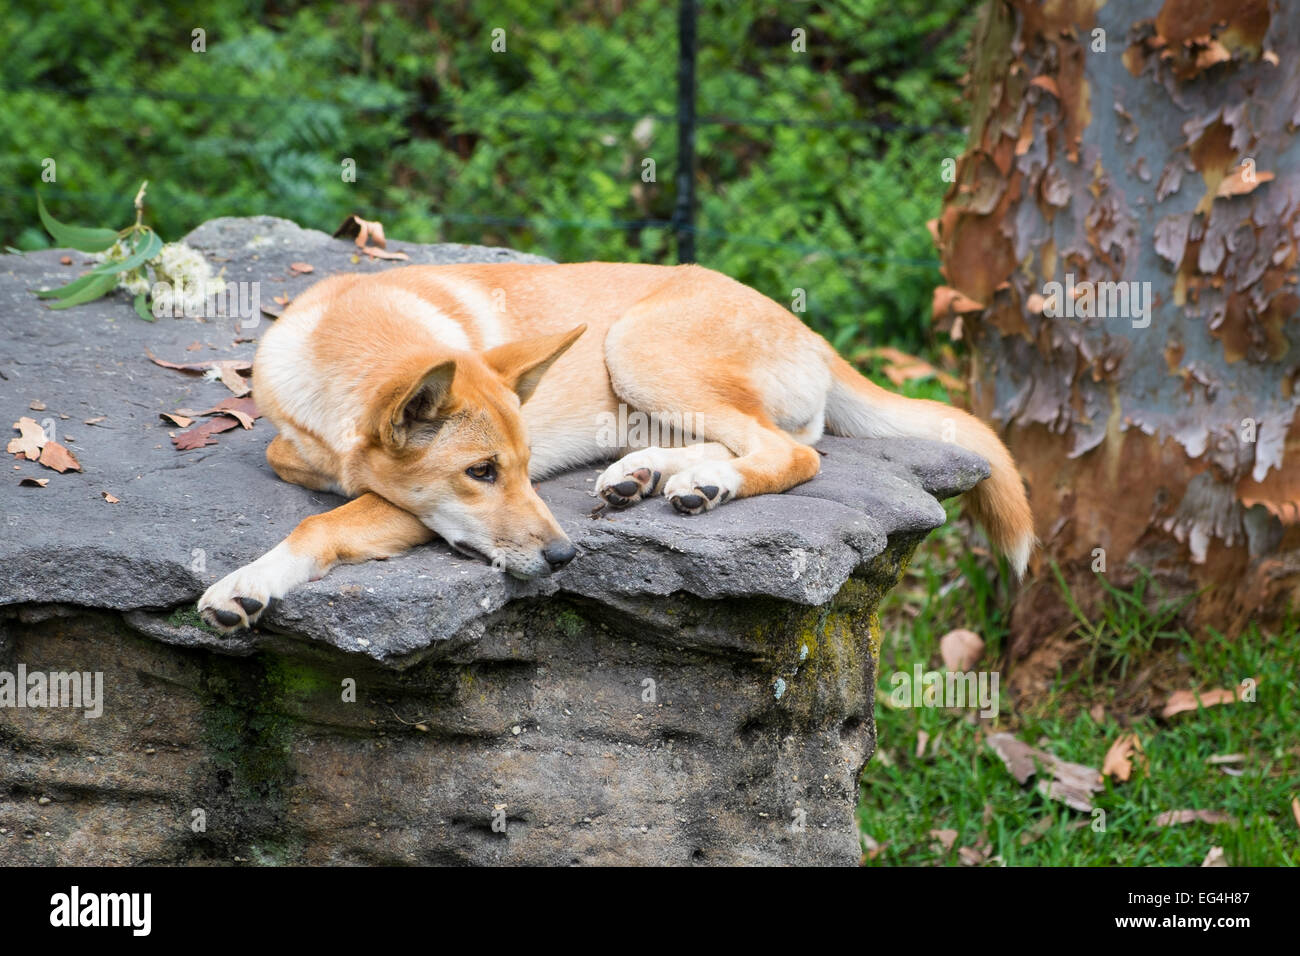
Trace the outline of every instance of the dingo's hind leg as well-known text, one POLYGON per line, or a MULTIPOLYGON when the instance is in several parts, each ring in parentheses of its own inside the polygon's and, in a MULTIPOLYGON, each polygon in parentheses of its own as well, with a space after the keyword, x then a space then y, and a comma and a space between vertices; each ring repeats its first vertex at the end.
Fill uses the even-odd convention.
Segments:
POLYGON ((612 326, 605 343, 606 362, 614 392, 629 408, 656 419, 689 422, 692 435, 710 449, 692 456, 691 448, 636 451, 614 465, 601 479, 604 488, 631 501, 660 489, 653 472, 663 473, 662 493, 681 513, 698 514, 733 498, 782 492, 817 475, 821 458, 806 442, 820 438, 830 377, 821 353, 825 345, 769 300, 732 282, 716 289, 718 277, 697 271, 682 273, 681 280, 637 303, 612 326), (640 457, 647 451, 659 456, 659 467, 640 457))

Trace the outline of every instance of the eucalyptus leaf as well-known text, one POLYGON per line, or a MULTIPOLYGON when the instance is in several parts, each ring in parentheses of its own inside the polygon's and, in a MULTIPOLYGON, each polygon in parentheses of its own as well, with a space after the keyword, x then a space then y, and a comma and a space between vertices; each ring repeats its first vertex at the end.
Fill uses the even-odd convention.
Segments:
POLYGON ((113 289, 117 282, 117 277, 113 275, 100 273, 91 275, 92 281, 73 294, 48 306, 51 310, 60 310, 95 300, 113 289))
POLYGON ((98 274, 115 274, 135 268, 156 257, 161 250, 163 243, 159 236, 149 229, 142 244, 138 242, 133 253, 121 261, 107 262, 103 263, 93 271, 98 274))
POLYGON ((146 321, 151 322, 155 321, 155 317, 146 304, 146 297, 144 293, 135 295, 133 304, 136 312, 140 317, 146 321))
POLYGON ((64 224, 56 220, 48 213, 39 194, 37 194, 38 211, 43 224, 58 245, 86 252, 100 252, 109 248, 119 238, 119 233, 110 229, 83 227, 64 224))
POLYGON ((45 299, 49 298, 64 299, 86 287, 100 273, 93 271, 80 277, 57 289, 37 290, 35 294, 40 298, 45 299))

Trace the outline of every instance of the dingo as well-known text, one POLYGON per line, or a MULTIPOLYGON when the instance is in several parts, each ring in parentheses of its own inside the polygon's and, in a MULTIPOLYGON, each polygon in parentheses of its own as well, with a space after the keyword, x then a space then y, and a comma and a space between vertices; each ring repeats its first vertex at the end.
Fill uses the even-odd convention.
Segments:
POLYGON ((440 536, 454 549, 524 578, 548 574, 573 558, 576 551, 535 490, 532 481, 581 465, 615 459, 594 488, 610 506, 623 507, 661 493, 680 512, 696 515, 736 498, 784 491, 817 475, 820 455, 811 447, 824 432, 853 437, 915 436, 950 440, 987 458, 992 476, 968 493, 968 505, 996 546, 1022 574, 1035 541, 1029 505, 1014 462, 996 435, 976 418, 942 403, 898 397, 868 381, 793 314, 751 288, 703 267, 597 263, 552 265, 512 264, 408 266, 379 274, 332 276, 300 295, 262 338, 253 367, 254 398, 279 432, 267 449, 268 463, 283 480, 355 499, 329 512, 306 518, 279 546, 211 586, 198 603, 205 620, 225 632, 253 625, 271 601, 337 564, 391 556, 440 536), (690 420, 697 433, 677 447, 610 447, 607 424, 624 407, 663 421, 690 420))

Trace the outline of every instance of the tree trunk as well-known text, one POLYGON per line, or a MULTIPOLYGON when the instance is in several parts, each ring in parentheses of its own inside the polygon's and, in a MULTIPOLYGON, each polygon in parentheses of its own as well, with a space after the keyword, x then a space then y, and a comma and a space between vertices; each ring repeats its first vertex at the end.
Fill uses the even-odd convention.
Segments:
POLYGON ((969 93, 973 106, 971 136, 935 231, 947 285, 935 292, 935 321, 970 340, 972 410, 1000 425, 1028 483, 1042 545, 1034 581, 1022 591, 1013 617, 1011 655, 1021 658, 1068 621, 1049 562, 1056 562, 1084 607, 1100 592, 1097 570, 1119 585, 1148 568, 1167 593, 1193 595, 1187 621, 1231 633, 1251 619, 1279 614, 1300 577, 1300 429, 1297 425, 1297 247, 1300 225, 1300 16, 1269 0, 1171 0, 1158 4, 1092 0, 991 0, 977 36, 969 93))

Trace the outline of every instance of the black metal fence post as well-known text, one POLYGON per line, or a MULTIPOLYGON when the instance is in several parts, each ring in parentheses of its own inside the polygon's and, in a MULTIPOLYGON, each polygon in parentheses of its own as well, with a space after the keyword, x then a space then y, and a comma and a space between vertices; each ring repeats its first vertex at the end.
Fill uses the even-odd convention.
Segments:
POLYGON ((696 27, 698 0, 680 0, 678 24, 679 43, 677 105, 678 148, 677 193, 673 217, 678 263, 695 262, 695 171, 696 79, 695 71, 697 50, 696 27))

